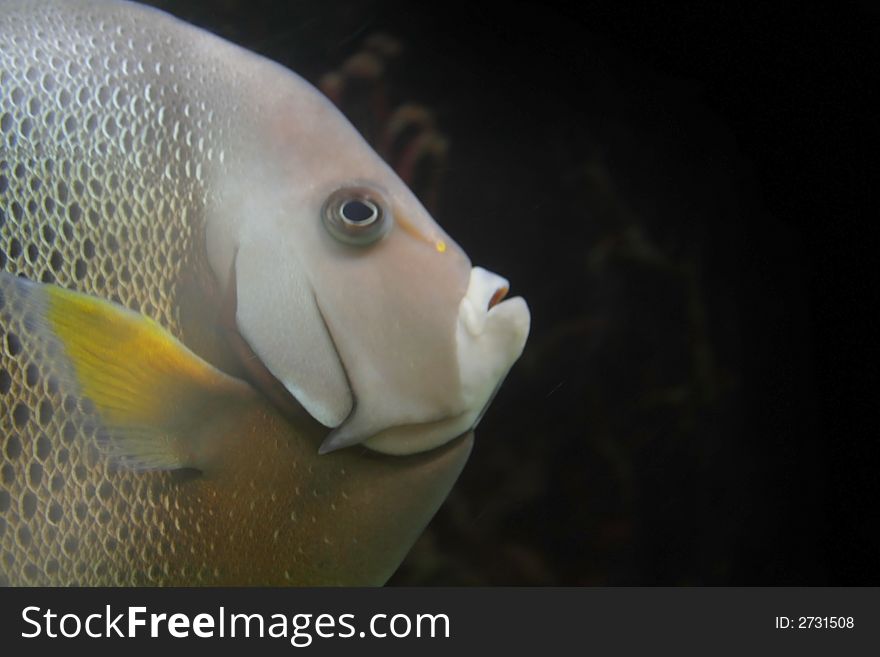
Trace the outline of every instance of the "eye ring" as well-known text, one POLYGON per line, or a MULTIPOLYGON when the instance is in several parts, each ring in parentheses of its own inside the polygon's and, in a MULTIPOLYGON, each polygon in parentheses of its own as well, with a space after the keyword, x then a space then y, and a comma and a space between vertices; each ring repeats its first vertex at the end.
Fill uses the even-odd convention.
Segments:
POLYGON ((387 234, 393 223, 392 215, 382 195, 369 187, 353 186, 338 189, 331 194, 325 202, 322 212, 323 225, 335 239, 347 244, 357 246, 365 246, 375 243, 387 234))
POLYGON ((366 227, 381 219, 381 209, 369 199, 353 198, 342 202, 339 208, 340 217, 345 224, 349 226, 366 227))

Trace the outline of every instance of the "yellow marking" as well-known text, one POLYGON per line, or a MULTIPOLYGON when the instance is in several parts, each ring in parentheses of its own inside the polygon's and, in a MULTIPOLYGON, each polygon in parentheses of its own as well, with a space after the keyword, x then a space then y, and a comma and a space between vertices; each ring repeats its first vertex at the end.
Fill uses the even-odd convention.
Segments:
POLYGON ((430 245, 439 253, 445 253, 448 244, 443 240, 436 240, 426 235, 420 231, 400 212, 395 212, 395 216, 397 223, 403 231, 413 238, 430 245))
POLYGON ((96 404, 104 421, 112 425, 149 425, 176 418, 198 397, 209 391, 228 389, 227 378, 197 357, 153 320, 124 309, 104 300, 76 293, 54 286, 46 286, 47 299, 46 320, 63 344, 84 393, 96 404))

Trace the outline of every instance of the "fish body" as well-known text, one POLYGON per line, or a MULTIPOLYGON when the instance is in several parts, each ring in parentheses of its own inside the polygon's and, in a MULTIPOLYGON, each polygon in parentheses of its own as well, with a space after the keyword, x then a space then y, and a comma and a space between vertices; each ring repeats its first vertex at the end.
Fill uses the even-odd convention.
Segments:
POLYGON ((449 491, 470 453, 473 428, 526 340, 529 314, 520 298, 497 304, 507 281, 476 267, 327 100, 292 72, 156 10, 125 2, 3 0, 0 15, 0 271, 0 524, 0 584, 380 584, 388 578, 449 491), (158 385, 146 386, 142 373, 167 360, 158 385), (104 323, 63 324, 84 308, 104 323), (181 385, 187 367, 209 373, 205 379, 181 385), (53 315, 41 299, 58 299, 64 312, 53 315), (216 401, 224 385, 233 402, 216 401))

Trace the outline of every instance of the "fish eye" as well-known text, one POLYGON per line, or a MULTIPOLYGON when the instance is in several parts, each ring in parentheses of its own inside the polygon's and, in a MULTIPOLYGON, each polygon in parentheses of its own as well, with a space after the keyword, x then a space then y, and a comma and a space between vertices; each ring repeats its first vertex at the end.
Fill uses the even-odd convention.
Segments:
POLYGON ((375 190, 365 187, 346 187, 337 190, 330 195, 324 205, 322 216, 325 227, 334 238, 347 244, 358 246, 364 246, 374 243, 386 235, 392 224, 392 217, 382 196, 375 190))

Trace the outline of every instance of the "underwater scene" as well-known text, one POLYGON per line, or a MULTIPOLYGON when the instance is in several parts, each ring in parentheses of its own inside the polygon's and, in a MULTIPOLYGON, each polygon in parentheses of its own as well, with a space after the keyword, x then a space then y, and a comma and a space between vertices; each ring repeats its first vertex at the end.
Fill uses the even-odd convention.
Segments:
POLYGON ((554 4, 419 3, 375 0, 71 2, 0 0, 0 585, 389 585, 394 586, 815 585, 859 583, 871 544, 853 502, 861 496, 859 473, 843 484, 838 446, 827 448, 827 404, 819 386, 832 358, 821 353, 822 235, 805 212, 822 148, 801 138, 831 71, 818 65, 842 18, 811 52, 821 20, 766 8, 745 19, 735 11, 634 10, 603 2, 576 10, 554 4))

